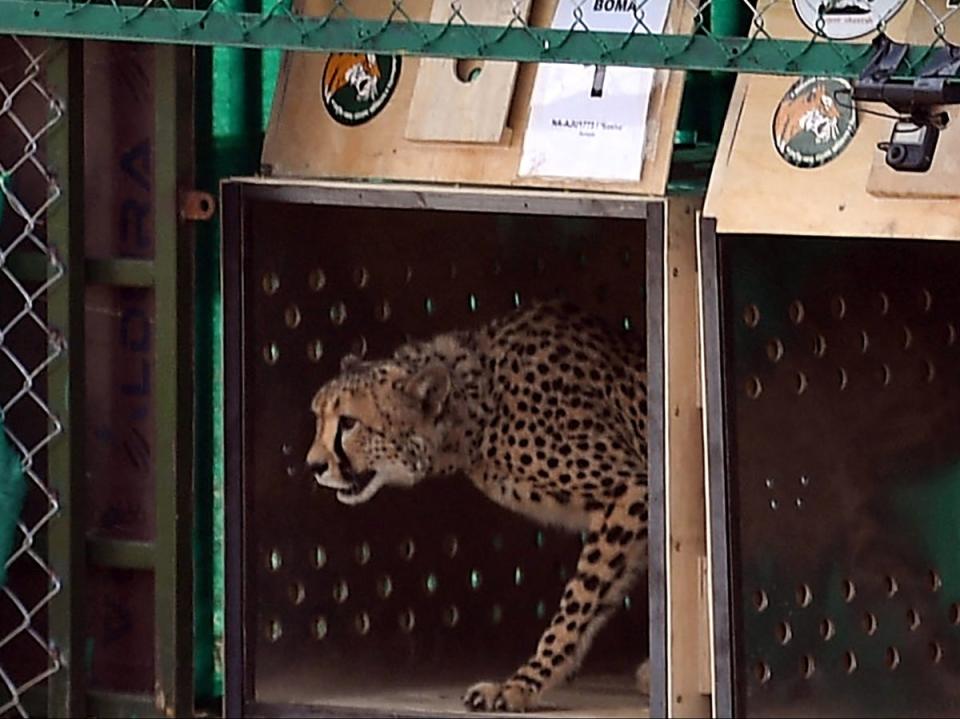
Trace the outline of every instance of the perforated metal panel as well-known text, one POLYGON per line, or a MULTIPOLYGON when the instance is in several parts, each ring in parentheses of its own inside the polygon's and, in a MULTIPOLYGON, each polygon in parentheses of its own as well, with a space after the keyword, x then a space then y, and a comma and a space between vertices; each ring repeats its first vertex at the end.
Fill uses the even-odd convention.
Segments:
POLYGON ((718 631, 718 696, 721 715, 754 716, 956 716, 960 710, 960 462, 960 297, 955 288, 960 269, 960 244, 927 242, 731 236, 716 237, 704 232, 712 467, 718 631))
MULTIPOLYGON (((579 537, 539 527, 494 505, 462 478, 429 480, 412 490, 383 489, 370 503, 348 509, 303 472, 302 462, 314 429, 308 403, 318 387, 337 372, 341 356, 349 351, 372 358, 386 356, 405 339, 476 326, 538 298, 567 297, 643 343, 648 320, 646 259, 652 232, 660 255, 661 216, 640 201, 378 189, 247 185, 225 191, 227 348, 243 348, 227 364, 229 474, 234 484, 228 565, 239 570, 228 576, 232 647, 230 662, 242 663, 243 705, 254 713, 323 706, 343 697, 405 687, 464 686, 481 678, 504 678, 529 656, 575 566, 579 537)), ((602 672, 619 678, 619 688, 630 687, 635 666, 648 652, 647 587, 640 586, 595 644, 582 674, 602 672)), ((658 456, 653 458, 650 478, 654 498, 662 485, 658 456)), ((654 527, 651 554, 663 549, 654 527)), ((657 565, 651 585, 662 580, 662 565, 657 565)), ((659 372, 651 367, 651 386, 659 382, 659 372)), ((238 668, 227 694, 237 691, 238 668)))

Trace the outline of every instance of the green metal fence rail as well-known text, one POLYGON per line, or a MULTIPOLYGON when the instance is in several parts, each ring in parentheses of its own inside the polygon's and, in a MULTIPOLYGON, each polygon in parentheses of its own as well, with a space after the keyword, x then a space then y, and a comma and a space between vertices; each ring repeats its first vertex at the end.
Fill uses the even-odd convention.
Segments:
MULTIPOLYGON (((280 0, 258 13, 231 11, 224 0, 216 0, 205 10, 175 8, 166 0, 133 7, 109 3, 44 0, 0 0, 0 33, 160 43, 321 51, 355 51, 529 62, 553 62, 655 67, 693 70, 804 75, 819 74, 854 77, 864 68, 871 54, 869 41, 837 42, 814 30, 804 41, 773 38, 766 29, 764 16, 776 1, 754 5, 743 0, 745 10, 752 19, 748 37, 716 36, 708 27, 709 0, 702 5, 686 0, 695 20, 692 34, 657 34, 647 32, 643 7, 649 0, 637 3, 634 26, 628 34, 592 30, 581 17, 568 29, 532 27, 523 18, 516 3, 512 22, 503 26, 474 25, 466 21, 457 1, 451 2, 451 14, 446 24, 412 21, 399 0, 393 1, 391 12, 384 18, 362 19, 353 15, 346 0, 335 3, 331 13, 315 17, 295 14, 280 0)), ((928 9, 934 43, 912 46, 897 76, 914 77, 932 48, 946 44, 946 25, 959 8, 948 8, 941 15, 924 3, 928 9)), ((878 29, 885 28, 885 18, 878 23, 878 29)))

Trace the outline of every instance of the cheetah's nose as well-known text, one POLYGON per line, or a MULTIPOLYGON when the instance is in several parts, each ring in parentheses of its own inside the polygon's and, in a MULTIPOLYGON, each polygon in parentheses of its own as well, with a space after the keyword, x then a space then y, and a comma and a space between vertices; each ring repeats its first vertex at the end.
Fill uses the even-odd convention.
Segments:
POLYGON ((317 475, 322 475, 326 473, 329 468, 329 464, 326 462, 316 462, 306 465, 306 471, 315 473, 317 475))

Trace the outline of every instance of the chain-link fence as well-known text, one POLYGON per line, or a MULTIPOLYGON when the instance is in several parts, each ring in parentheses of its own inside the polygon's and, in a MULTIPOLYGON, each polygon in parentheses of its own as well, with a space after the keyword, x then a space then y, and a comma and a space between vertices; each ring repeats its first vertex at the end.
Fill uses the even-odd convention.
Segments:
MULTIPOLYGON (((47 477, 47 450, 64 429, 47 402, 48 369, 66 351, 60 334, 51 329, 46 310, 47 291, 62 279, 65 269, 48 242, 46 227, 47 210, 60 199, 61 189, 45 158, 46 141, 52 129, 64 120, 63 105, 45 84, 44 71, 55 45, 39 40, 0 36, 0 406, 6 435, 15 449, 22 472, 5 469, 0 490, 8 496, 26 493, 16 523, 13 551, 6 560, 7 580, 0 593, 0 716, 27 716, 30 691, 59 670, 61 663, 48 638, 47 608, 62 586, 48 562, 45 531, 61 507, 47 477), (30 265, 46 268, 27 277, 16 266, 30 265)), ((38 693, 37 710, 44 711, 44 697, 38 693)), ((0 516, 0 525, 15 518, 0 516)))
POLYGON ((957 42, 950 32, 960 5, 954 0, 570 0, 535 2, 520 0, 300 0, 264 0, 260 12, 240 12, 236 0, 214 0, 204 9, 179 8, 170 0, 151 0, 121 5, 115 0, 4 0, 0 31, 154 42, 316 50, 381 52, 502 60, 666 67, 685 69, 811 75, 857 76, 871 58, 870 35, 889 32, 911 45, 897 75, 916 76, 933 49, 957 42), (916 15, 918 19, 899 23, 902 15, 916 15), (665 7, 670 5, 670 21, 664 24, 665 7))

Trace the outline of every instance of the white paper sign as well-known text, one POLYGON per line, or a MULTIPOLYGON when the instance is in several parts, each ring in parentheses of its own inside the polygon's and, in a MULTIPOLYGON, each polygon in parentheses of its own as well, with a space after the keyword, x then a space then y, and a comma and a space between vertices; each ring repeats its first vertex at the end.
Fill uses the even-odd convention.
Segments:
MULTIPOLYGON (((518 175, 527 176, 633 181, 639 180, 642 168, 648 106, 655 70, 646 68, 604 67, 544 63, 540 65, 532 94, 530 115, 518 175)), ((636 28, 638 17, 651 32, 661 33, 665 24, 668 0, 559 0, 553 23, 555 29, 570 29, 576 21, 574 12, 579 6, 583 21, 590 30, 617 32, 645 32, 643 25, 636 28)))

